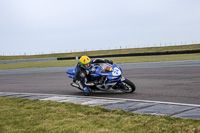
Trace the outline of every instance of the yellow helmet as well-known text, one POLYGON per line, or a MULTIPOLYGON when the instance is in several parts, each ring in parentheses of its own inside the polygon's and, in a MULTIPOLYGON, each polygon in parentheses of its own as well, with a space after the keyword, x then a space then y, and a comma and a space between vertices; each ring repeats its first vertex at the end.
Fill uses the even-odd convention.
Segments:
POLYGON ((89 57, 87 56, 82 56, 79 61, 80 64, 82 68, 87 69, 89 69, 91 66, 91 61, 89 57))

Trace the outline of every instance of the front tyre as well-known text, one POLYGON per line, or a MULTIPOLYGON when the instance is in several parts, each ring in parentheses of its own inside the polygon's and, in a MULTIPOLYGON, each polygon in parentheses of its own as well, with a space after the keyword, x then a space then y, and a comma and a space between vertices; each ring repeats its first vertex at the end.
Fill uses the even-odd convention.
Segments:
POLYGON ((134 84, 134 83, 127 79, 124 79, 126 80, 122 82, 123 86, 123 88, 121 88, 121 92, 122 91, 126 93, 133 93, 134 92, 136 88, 134 84))

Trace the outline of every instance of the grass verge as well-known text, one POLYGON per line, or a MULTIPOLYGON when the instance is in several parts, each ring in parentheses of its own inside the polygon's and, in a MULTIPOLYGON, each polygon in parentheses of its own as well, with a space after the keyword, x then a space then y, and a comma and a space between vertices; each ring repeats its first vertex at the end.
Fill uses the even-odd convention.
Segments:
POLYGON ((191 133, 200 132, 200 121, 187 119, 175 118, 167 116, 158 116, 146 115, 134 114, 120 110, 108 110, 104 108, 96 106, 97 107, 91 107, 69 103, 62 103, 50 101, 28 100, 29 99, 10 98, 0 97, 0 132, 2 133, 6 132, 10 133, 17 132, 68 132, 72 133, 76 132, 89 133, 94 133, 92 132, 100 133, 127 132, 125 133, 132 132, 189 132, 191 133))
POLYGON ((45 58, 58 57, 79 57, 83 55, 93 56, 100 55, 106 55, 121 54, 137 53, 154 52, 158 52, 175 51, 193 50, 199 50, 200 48, 200 44, 195 44, 191 45, 187 45, 175 46, 157 47, 139 48, 122 49, 110 50, 106 50, 92 51, 82 52, 64 53, 50 54, 36 55, 32 55, 14 56, 0 56, 0 60, 6 60, 23 59, 40 58, 45 58))
MULTIPOLYGON (((172 55, 166 55, 148 56, 142 56, 128 57, 124 57, 108 58, 106 59, 110 59, 114 61, 114 63, 120 64, 121 63, 128 63, 145 62, 152 62, 165 61, 169 61, 186 60, 193 60, 200 59, 200 53, 196 53, 198 54, 190 54, 172 55)), ((65 60, 61 61, 50 61, 32 62, 19 63, 5 64, 0 64, 0 69, 11 69, 28 68, 32 68, 47 67, 51 67, 68 66, 74 66, 77 64, 78 60, 65 60)))

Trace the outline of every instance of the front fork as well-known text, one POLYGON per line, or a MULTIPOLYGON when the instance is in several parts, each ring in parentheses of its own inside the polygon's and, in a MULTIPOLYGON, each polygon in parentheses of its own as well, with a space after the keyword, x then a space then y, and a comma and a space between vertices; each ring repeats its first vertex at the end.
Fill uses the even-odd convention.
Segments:
POLYGON ((118 81, 117 85, 119 85, 123 90, 125 88, 122 82, 126 80, 125 77, 123 77, 118 81))

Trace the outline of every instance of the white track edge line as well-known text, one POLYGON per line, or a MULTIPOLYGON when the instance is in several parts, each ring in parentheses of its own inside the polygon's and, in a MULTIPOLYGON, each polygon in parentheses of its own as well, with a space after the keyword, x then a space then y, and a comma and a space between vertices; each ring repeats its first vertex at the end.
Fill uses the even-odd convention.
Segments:
POLYGON ((33 94, 38 95, 44 95, 55 96, 59 96, 72 97, 87 98, 102 99, 117 100, 128 101, 143 102, 151 103, 155 103, 160 104, 158 103, 163 104, 167 104, 176 105, 185 106, 200 107, 200 105, 196 104, 192 104, 180 103, 170 102, 156 101, 144 100, 132 99, 116 98, 102 97, 88 96, 90 97, 86 96, 70 95, 53 94, 49 94, 37 93, 24 93, 8 92, 0 92, 0 93, 4 93, 17 94, 24 94, 35 95, 33 94))

